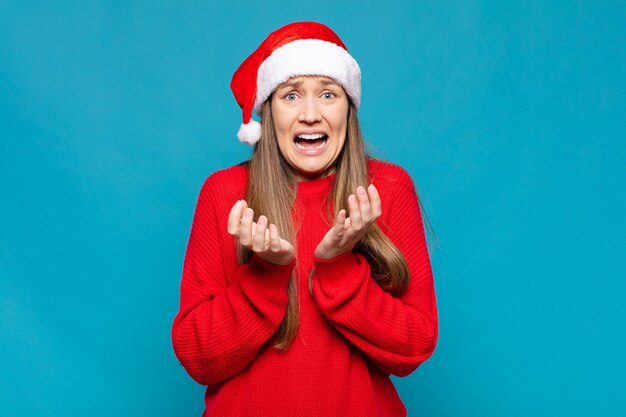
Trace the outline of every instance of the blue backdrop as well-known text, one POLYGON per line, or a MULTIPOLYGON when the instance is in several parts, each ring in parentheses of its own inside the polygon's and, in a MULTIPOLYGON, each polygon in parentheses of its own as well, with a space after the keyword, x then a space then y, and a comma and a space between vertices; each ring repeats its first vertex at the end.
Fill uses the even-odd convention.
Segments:
POLYGON ((209 173, 249 158, 251 148, 236 141, 241 113, 228 86, 234 70, 269 32, 293 20, 316 20, 331 26, 342 38, 363 70, 362 126, 374 154, 406 167, 414 179, 437 239, 430 238, 440 317, 440 339, 434 356, 408 378, 393 378, 411 416, 587 416, 624 414, 626 261, 625 181, 626 103, 626 2, 592 1, 339 2, 323 0, 310 4, 280 1, 267 2, 41 1, 0 1, 0 416, 201 416, 204 390, 185 373, 173 354, 169 331, 177 309, 182 263, 198 192, 209 173))

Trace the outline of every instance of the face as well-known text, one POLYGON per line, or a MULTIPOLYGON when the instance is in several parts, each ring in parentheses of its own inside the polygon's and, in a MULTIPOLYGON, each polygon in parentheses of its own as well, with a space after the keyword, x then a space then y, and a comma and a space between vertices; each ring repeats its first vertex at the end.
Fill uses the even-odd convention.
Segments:
POLYGON ((343 88, 331 78, 320 76, 303 76, 292 78, 277 88, 272 95, 271 100, 272 117, 280 151, 300 182, 325 177, 334 170, 334 165, 344 145, 347 130, 348 98, 343 88))

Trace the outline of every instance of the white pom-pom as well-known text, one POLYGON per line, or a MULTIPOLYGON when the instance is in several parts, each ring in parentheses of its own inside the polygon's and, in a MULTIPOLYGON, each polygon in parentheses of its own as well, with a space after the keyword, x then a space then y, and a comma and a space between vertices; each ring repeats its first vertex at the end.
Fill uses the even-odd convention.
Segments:
POLYGON ((237 134, 237 136, 241 142, 246 143, 250 145, 254 145, 261 137, 261 124, 252 119, 246 124, 241 124, 240 128, 237 134))

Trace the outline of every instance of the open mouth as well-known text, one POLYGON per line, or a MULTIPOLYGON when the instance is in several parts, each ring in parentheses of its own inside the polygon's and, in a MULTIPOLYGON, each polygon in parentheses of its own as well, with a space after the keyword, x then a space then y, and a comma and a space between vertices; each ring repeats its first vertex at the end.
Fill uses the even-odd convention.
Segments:
POLYGON ((319 133, 320 134, 305 134, 298 136, 294 138, 294 142, 296 147, 301 150, 311 150, 320 149, 324 147, 328 139, 327 135, 319 133))

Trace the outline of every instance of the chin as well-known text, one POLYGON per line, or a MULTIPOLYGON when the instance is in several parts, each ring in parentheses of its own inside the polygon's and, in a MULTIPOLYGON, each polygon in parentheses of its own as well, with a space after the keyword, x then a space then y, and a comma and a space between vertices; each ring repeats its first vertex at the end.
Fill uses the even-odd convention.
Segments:
POLYGON ((301 176, 312 179, 326 176, 331 170, 331 168, 321 167, 309 167, 307 168, 298 168, 297 173, 301 176))

